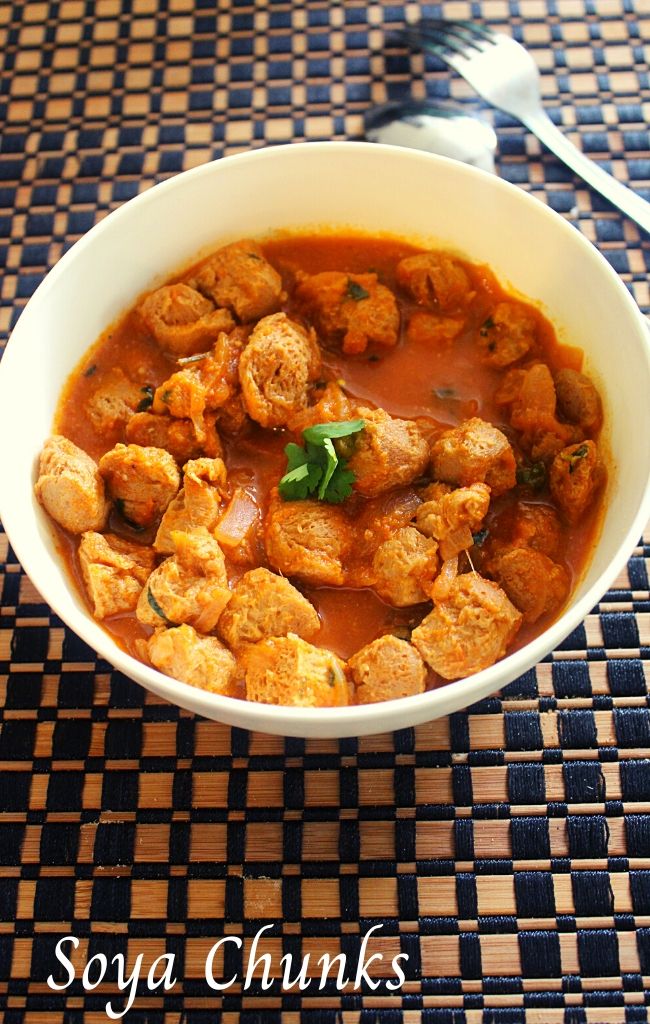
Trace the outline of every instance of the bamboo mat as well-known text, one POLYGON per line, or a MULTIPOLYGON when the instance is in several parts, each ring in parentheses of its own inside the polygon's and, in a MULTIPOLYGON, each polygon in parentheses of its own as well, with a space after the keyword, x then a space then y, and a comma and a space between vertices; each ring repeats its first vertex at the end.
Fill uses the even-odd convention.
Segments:
MULTIPOLYGON (((650 962, 650 769, 648 544, 641 543, 613 588, 557 652, 502 693, 448 719, 392 735, 337 742, 286 740, 237 731, 190 716, 146 693, 94 656, 44 605, 1 535, 0 687, 2 694, 0 817, 0 1003, 6 1024, 105 1022, 105 1003, 118 992, 114 967, 97 988, 85 992, 78 977, 65 992, 48 988, 47 977, 66 978, 53 953, 62 935, 78 936, 77 971, 94 955, 144 957, 143 974, 163 952, 175 954, 175 984, 166 992, 141 985, 127 1020, 136 1024, 246 1024, 304 1020, 316 1024, 616 1024, 648 1021, 650 962), (260 947, 275 957, 345 953, 354 964, 362 935, 380 924, 368 949, 384 953, 377 989, 339 992, 333 983, 302 992, 242 985, 246 953, 231 943, 219 967, 239 980, 220 996, 203 978, 207 951, 222 936, 242 937, 246 948, 263 925, 272 925, 260 947), (407 953, 405 985, 391 992, 390 957, 407 953)), ((123 201, 173 173, 249 147, 306 140, 359 137, 366 106, 407 93, 470 100, 470 90, 432 58, 407 54, 390 35, 419 5, 374 2, 232 3, 201 0, 32 0, 0 4, 0 265, 0 328, 5 338, 43 274, 84 231, 123 201)), ((535 52, 550 113, 586 151, 650 199, 650 8, 645 0, 487 0, 450 2, 420 10, 507 24, 535 52)), ((540 196, 595 242, 647 312, 649 246, 635 226, 590 192, 510 119, 490 112, 499 133, 501 175, 540 196)))

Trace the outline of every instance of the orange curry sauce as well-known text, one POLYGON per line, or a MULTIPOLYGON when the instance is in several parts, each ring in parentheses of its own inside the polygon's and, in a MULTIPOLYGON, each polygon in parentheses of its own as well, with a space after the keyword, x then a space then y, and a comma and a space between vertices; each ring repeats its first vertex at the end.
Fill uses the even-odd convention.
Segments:
MULTIPOLYGON (((323 349, 323 371, 326 378, 342 380, 348 395, 402 418, 425 418, 433 428, 454 426, 468 417, 480 416, 509 433, 493 395, 504 373, 480 363, 473 334, 498 301, 513 298, 501 288, 488 268, 465 263, 476 291, 466 329, 451 345, 437 347, 404 339, 404 326, 414 306, 396 286, 395 267, 401 258, 423 250, 396 239, 336 235, 306 236, 288 235, 261 244, 266 257, 282 275, 289 298, 283 309, 300 320, 290 296, 296 270, 312 273, 333 269, 351 273, 377 272, 381 281, 396 293, 402 316, 402 338, 394 350, 371 344, 363 354, 348 357, 336 349, 323 349)), ((70 378, 60 402, 54 428, 97 459, 124 438, 122 429, 99 435, 85 413, 85 403, 112 368, 118 366, 135 382, 157 387, 179 367, 173 357, 165 355, 146 331, 134 307, 102 335, 70 378)), ((385 603, 371 590, 298 585, 318 610, 323 624, 316 643, 346 658, 385 632, 408 630, 419 622, 430 606, 395 608, 385 603)), ((247 490, 264 509, 268 494, 286 470, 285 443, 298 439, 284 430, 273 432, 254 425, 242 438, 221 436, 230 482, 247 490)), ((601 511, 597 507, 575 527, 564 526, 559 560, 570 571, 574 585, 587 563, 596 535, 601 511)), ((552 325, 533 307, 527 307, 537 320, 537 332, 544 358, 553 371, 567 366, 579 371, 583 355, 576 349, 558 345, 552 325)), ((135 612, 108 618, 102 623, 122 647, 137 657, 134 640, 150 635, 151 630, 138 622, 135 612)), ((78 538, 55 526, 65 561, 81 593, 86 594, 77 557, 78 538)), ((495 526, 494 520, 517 499, 549 501, 547 491, 536 497, 517 488, 493 502, 484 526, 495 526)), ((354 518, 385 509, 396 492, 373 499, 352 496, 354 518)), ((560 612, 556 611, 531 625, 524 623, 511 649, 519 648, 543 631, 560 612)), ((151 543, 156 531, 133 532, 114 514, 108 529, 136 542, 151 543)), ((232 581, 254 566, 230 565, 232 581)), ((418 501, 413 488, 400 488, 399 498, 408 501, 409 490, 416 506, 418 501)), ((445 682, 430 671, 429 687, 445 682)))

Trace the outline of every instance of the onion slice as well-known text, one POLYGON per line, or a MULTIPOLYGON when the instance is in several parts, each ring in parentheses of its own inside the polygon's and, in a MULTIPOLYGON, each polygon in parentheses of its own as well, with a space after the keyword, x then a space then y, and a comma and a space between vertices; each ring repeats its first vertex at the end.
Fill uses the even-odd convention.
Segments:
POLYGON ((238 545, 246 538, 258 515, 258 508, 252 497, 243 489, 237 487, 223 515, 219 521, 214 531, 214 535, 219 543, 227 547, 234 547, 238 545))

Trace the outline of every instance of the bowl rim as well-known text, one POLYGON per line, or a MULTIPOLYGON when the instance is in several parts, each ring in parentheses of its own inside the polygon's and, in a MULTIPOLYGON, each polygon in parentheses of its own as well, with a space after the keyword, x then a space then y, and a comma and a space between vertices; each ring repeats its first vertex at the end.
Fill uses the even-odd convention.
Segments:
MULTIPOLYGON (((571 604, 543 633, 493 665, 473 675, 420 694, 371 704, 318 708, 264 704, 210 692, 172 678, 144 664, 123 650, 88 610, 85 615, 61 614, 52 598, 49 585, 39 587, 38 559, 25 543, 13 517, 9 486, 0 490, 0 513, 6 534, 24 570, 55 614, 100 656, 124 674, 171 703, 223 721, 237 720, 239 727, 287 735, 352 735, 379 733, 391 728, 389 718, 408 719, 408 725, 419 724, 467 707, 503 686, 505 675, 510 682, 538 663, 575 629, 602 597, 628 560, 650 516, 650 475, 642 498, 616 554, 578 602, 571 604), (89 637, 92 627, 99 627, 102 636, 89 637)), ((636 324, 647 375, 650 380, 650 347, 646 320, 618 275, 600 252, 573 225, 522 188, 483 170, 443 157, 398 147, 365 142, 324 141, 265 147, 223 157, 179 173, 134 196, 106 216, 74 243, 43 279, 26 304, 10 336, 0 366, 0 419, 2 423, 3 393, 10 385, 12 368, 20 342, 38 302, 42 302, 74 261, 108 229, 114 230, 138 206, 154 202, 189 179, 215 174, 225 159, 227 164, 302 159, 301 151, 326 156, 338 151, 357 152, 417 163, 455 167, 453 172, 495 190, 517 196, 520 203, 537 203, 538 215, 553 221, 556 229, 581 247, 585 255, 610 280, 630 314, 630 328, 636 324)), ((62 565, 67 587, 75 585, 62 565)))

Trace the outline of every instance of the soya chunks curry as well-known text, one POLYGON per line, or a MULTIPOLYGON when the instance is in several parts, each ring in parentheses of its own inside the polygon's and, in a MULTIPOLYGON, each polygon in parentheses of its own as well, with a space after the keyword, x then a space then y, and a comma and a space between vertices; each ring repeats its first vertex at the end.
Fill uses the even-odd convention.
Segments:
POLYGON ((581 352, 559 345, 550 324, 535 307, 505 292, 488 269, 442 251, 424 251, 397 239, 325 234, 232 242, 144 297, 101 337, 67 385, 52 435, 43 449, 35 492, 56 525, 60 547, 94 615, 128 652, 178 680, 218 693, 281 705, 334 706, 402 698, 480 671, 541 632, 560 613, 591 553, 600 515, 606 473, 598 442, 603 413, 597 389, 581 371, 581 352))

